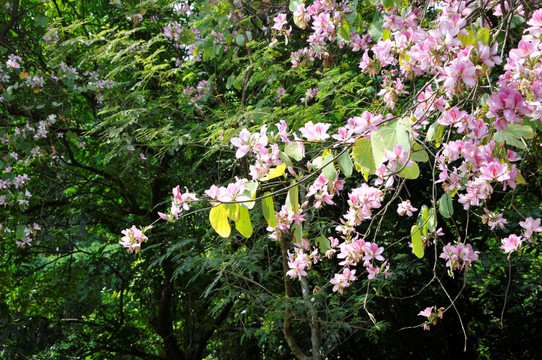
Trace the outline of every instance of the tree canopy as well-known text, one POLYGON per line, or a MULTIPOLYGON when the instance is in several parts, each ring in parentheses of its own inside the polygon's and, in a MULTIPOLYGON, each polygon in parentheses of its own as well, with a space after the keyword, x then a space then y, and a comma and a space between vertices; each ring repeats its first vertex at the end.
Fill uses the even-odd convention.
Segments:
POLYGON ((537 0, 313 0, 112 1, 7 0, 0 8, 0 357, 4 359, 343 359, 466 358, 488 359, 537 358, 542 356, 541 248, 542 10, 537 0))

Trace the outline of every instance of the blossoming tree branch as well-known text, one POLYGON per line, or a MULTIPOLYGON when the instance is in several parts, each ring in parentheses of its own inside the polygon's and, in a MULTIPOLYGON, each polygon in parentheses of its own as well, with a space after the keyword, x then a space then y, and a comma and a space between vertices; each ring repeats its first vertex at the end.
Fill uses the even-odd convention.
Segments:
MULTIPOLYGON (((152 225, 136 224, 122 231, 121 245, 131 253, 144 252, 153 235, 151 229, 205 211, 210 227, 222 238, 252 238, 263 235, 280 248, 279 262, 284 278, 284 333, 289 349, 298 359, 322 359, 322 306, 316 295, 323 291, 346 297, 354 287, 364 286, 364 298, 359 304, 368 320, 379 327, 370 299, 385 297, 381 284, 394 280, 394 258, 402 257, 412 264, 430 261, 431 276, 412 296, 434 283, 447 301, 428 304, 412 312, 422 318, 408 326, 431 330, 445 317, 457 317, 467 344, 467 333, 457 301, 445 284, 448 278, 474 281, 466 275, 486 254, 487 247, 471 229, 483 226, 494 235, 493 253, 498 252, 511 280, 512 258, 538 246, 541 220, 515 205, 516 194, 523 187, 537 186, 537 177, 527 176, 525 169, 539 144, 542 108, 542 12, 537 1, 374 1, 293 0, 274 8, 262 22, 243 1, 217 1, 215 11, 224 14, 220 21, 204 20, 205 4, 184 2, 175 5, 170 20, 163 23, 150 16, 148 22, 159 29, 158 37, 175 56, 173 69, 187 72, 177 89, 180 102, 212 133, 204 145, 227 154, 230 178, 196 192, 189 180, 172 188, 171 204, 154 203, 152 225), (310 335, 310 349, 300 348, 292 330, 296 289, 300 291, 310 335), (302 90, 266 79, 266 70, 295 74, 301 79, 321 78, 302 90), (408 230, 390 241, 384 223, 396 217, 408 230), (244 65, 239 68, 225 66, 224 74, 213 73, 213 63, 235 59, 244 65), (410 193, 420 184, 428 184, 428 197, 418 199, 410 193), (214 106, 227 121, 216 126, 208 115, 214 106), (342 94, 337 89, 344 73, 355 79, 342 94), (313 273, 326 261, 334 271, 313 273), (286 103, 295 103, 297 113, 291 113, 286 103), (507 213, 522 220, 511 222, 507 213), (259 99, 257 92, 269 94, 259 99)), ((3 148, 0 204, 24 213, 33 195, 24 187, 34 180, 23 171, 28 164, 59 156, 54 144, 48 153, 38 146, 55 134, 55 142, 66 145, 69 140, 84 150, 86 135, 71 129, 71 121, 54 112, 41 120, 10 128, 2 138, 3 148)), ((37 94, 47 91, 48 84, 63 82, 70 90, 91 97, 95 103, 107 103, 108 92, 123 81, 114 71, 106 77, 73 64, 60 63, 53 71, 41 71, 14 51, 0 67, 1 101, 7 107, 16 97, 20 87, 37 94)), ((40 227, 39 221, 14 226, 15 217, 0 226, 0 232, 22 250, 33 246, 40 227)), ((163 157, 135 141, 127 144, 124 149, 142 164, 163 157)), ((130 16, 134 31, 147 20, 146 9, 130 16)), ((150 74, 131 88, 145 87, 161 65, 145 65, 150 74)), ((50 26, 41 41, 54 42, 59 36, 57 28, 50 26)), ((68 165, 79 163, 68 145, 61 158, 68 165)), ((509 285, 497 310, 504 325, 509 285)), ((143 129, 137 134, 151 143, 162 134, 143 129)), ((127 49, 126 53, 153 46, 142 41, 127 49)), ((135 210, 137 201, 128 193, 122 201, 135 210)), ((122 134, 126 127, 120 126, 114 133, 122 134)), ((190 141, 190 134, 175 141, 190 141)), ((128 126, 137 127, 137 119, 128 126)))

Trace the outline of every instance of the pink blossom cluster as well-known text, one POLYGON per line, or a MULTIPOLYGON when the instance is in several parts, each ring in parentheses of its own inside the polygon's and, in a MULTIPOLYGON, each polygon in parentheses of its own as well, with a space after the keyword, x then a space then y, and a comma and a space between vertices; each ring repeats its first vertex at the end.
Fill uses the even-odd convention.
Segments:
MULTIPOLYGON (((41 230, 40 226, 36 223, 34 223, 33 226, 26 226, 24 229, 24 237, 20 239, 16 240, 16 243, 15 241, 16 246, 20 248, 24 248, 32 246, 33 237, 35 237, 37 232, 37 231, 41 230)), ((0 227, 0 232, 2 232, 3 231, 1 224, 0 227)), ((5 229, 4 231, 9 232, 10 232, 9 229, 5 229)))
POLYGON ((455 245, 448 243, 443 249, 440 258, 446 259, 446 265, 450 271, 458 270, 463 271, 461 270, 467 271, 473 262, 478 260, 479 251, 474 251, 470 244, 466 245, 462 243, 455 245))
POLYGON ((275 212, 275 216, 277 221, 277 225, 273 228, 272 226, 267 227, 267 231, 271 233, 269 237, 274 240, 280 240, 283 236, 289 232, 292 224, 293 223, 300 225, 306 220, 303 214, 303 206, 300 207, 298 212, 294 212, 289 210, 284 204, 279 212, 275 212))
POLYGON ((505 72, 500 75, 498 83, 501 87, 498 93, 492 95, 491 101, 487 101, 490 106, 489 116, 495 118, 496 126, 501 129, 505 128, 507 122, 515 123, 520 122, 522 117, 529 116, 533 119, 539 119, 542 112, 542 58, 542 24, 539 20, 542 16, 542 8, 535 11, 527 22, 529 26, 519 42, 517 48, 511 50, 504 66, 505 72))
POLYGON ((310 270, 312 264, 316 264, 320 260, 318 248, 314 248, 312 252, 307 253, 310 247, 308 242, 304 241, 303 247, 296 244, 295 254, 291 254, 288 250, 288 265, 290 269, 286 274, 288 276, 293 278, 297 278, 303 276, 307 276, 306 270, 310 270))
POLYGON ((358 138, 370 134, 370 132, 378 130, 379 126, 383 119, 382 115, 375 115, 368 111, 364 111, 360 116, 356 116, 352 117, 347 120, 347 124, 343 127, 339 127, 336 134, 331 135, 331 137, 341 143, 351 143, 355 142, 358 138))
POLYGON ((359 238, 355 238, 351 240, 347 240, 337 246, 338 239, 332 239, 332 246, 337 247, 341 250, 337 255, 337 259, 344 259, 338 264, 344 266, 342 273, 335 274, 333 279, 329 282, 334 285, 333 291, 342 294, 345 287, 349 287, 352 282, 358 279, 355 275, 356 269, 351 270, 350 267, 356 266, 358 263, 362 263, 367 272, 367 280, 373 280, 378 274, 383 273, 386 277, 388 276, 389 264, 382 255, 384 251, 384 247, 380 247, 377 243, 371 243, 359 238), (383 263, 380 267, 375 264, 375 259, 383 263))
POLYGON ((413 216, 413 213, 419 210, 411 205, 410 200, 406 200, 401 202, 398 206, 397 212, 400 216, 404 216, 405 214, 410 217, 413 216))
POLYGON ((528 240, 530 243, 532 237, 534 233, 542 232, 541 219, 534 219, 531 217, 529 217, 524 220, 526 221, 519 222, 519 224, 524 230, 523 234, 523 238, 528 240))
POLYGON ((135 251, 136 253, 140 251, 142 243, 148 240, 148 238, 141 229, 139 229, 134 225, 128 229, 122 230, 122 234, 124 235, 119 243, 127 249, 127 251, 131 253, 135 251))
POLYGON ((309 187, 306 197, 307 200, 314 196, 314 208, 321 208, 324 203, 330 205, 334 205, 333 199, 334 195, 338 195, 342 190, 344 186, 345 181, 336 179, 335 181, 329 181, 324 175, 320 175, 309 187))
POLYGON ((337 231, 343 235, 348 236, 354 232, 354 228, 362 223, 363 221, 372 217, 372 209, 376 209, 381 207, 381 202, 383 201, 384 195, 382 191, 376 188, 363 183, 360 187, 354 189, 350 192, 348 201, 349 209, 347 213, 343 216, 346 221, 344 224, 337 227, 337 231))
POLYGON ((443 144, 442 156, 438 157, 440 173, 438 182, 444 182, 443 188, 450 190, 467 190, 459 195, 459 201, 467 211, 472 206, 480 206, 482 202, 490 197, 494 190, 491 183, 495 181, 502 184, 505 191, 508 186, 514 190, 516 187, 516 180, 519 174, 516 165, 510 163, 519 160, 517 154, 511 150, 507 150, 506 162, 503 162, 499 157, 494 155, 497 146, 494 140, 482 145, 471 139, 467 140, 456 140, 443 144), (450 170, 446 162, 451 163, 459 159, 463 159, 461 165, 457 167, 455 166, 450 170))
MULTIPOLYGON (((333 1, 315 0, 308 8, 304 3, 299 4, 293 14, 294 23, 301 29, 306 29, 309 23, 313 22, 311 26, 312 31, 307 40, 309 46, 291 53, 291 57, 292 67, 305 66, 316 59, 330 59, 331 55, 328 49, 328 43, 337 42, 341 48, 346 42, 336 34, 338 33, 340 21, 346 12, 351 12, 351 10, 333 1)), ((362 38, 358 35, 351 39, 350 44, 357 51, 366 46, 364 43, 368 41, 367 35, 362 38)))
POLYGON ((8 69, 19 69, 21 66, 22 58, 19 56, 14 54, 10 54, 8 57, 8 60, 6 61, 6 65, 8 69))
POLYGON ((167 215, 158 211, 158 216, 164 220, 171 221, 178 219, 180 214, 183 210, 188 212, 191 203, 199 200, 194 193, 189 192, 189 190, 185 187, 186 192, 182 193, 179 185, 172 189, 172 200, 170 209, 167 215))
POLYGON ((236 178, 236 182, 229 183, 226 188, 225 186, 217 187, 216 185, 212 185, 209 189, 204 192, 210 198, 213 203, 222 202, 246 201, 251 199, 248 196, 244 195, 245 189, 245 184, 249 180, 236 178))
POLYGON ((250 153, 255 157, 255 163, 249 166, 251 178, 255 180, 262 178, 273 166, 283 165, 279 157, 280 152, 278 144, 271 144, 269 147, 269 139, 267 135, 267 126, 263 125, 259 133, 251 134, 247 129, 243 129, 238 136, 231 139, 232 145, 237 148, 236 155, 237 158, 241 158, 250 153))

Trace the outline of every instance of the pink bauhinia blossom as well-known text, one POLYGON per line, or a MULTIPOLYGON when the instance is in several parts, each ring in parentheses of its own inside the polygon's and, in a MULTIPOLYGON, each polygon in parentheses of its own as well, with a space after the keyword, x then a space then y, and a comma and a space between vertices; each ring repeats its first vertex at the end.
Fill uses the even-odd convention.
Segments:
POLYGON ((318 122, 320 123, 314 124, 310 121, 304 125, 305 126, 299 129, 299 130, 304 138, 310 141, 320 141, 328 139, 331 136, 327 132, 331 124, 318 122))
POLYGON ((499 247, 506 253, 510 253, 517 250, 523 241, 523 237, 513 234, 501 240, 502 245, 499 247))

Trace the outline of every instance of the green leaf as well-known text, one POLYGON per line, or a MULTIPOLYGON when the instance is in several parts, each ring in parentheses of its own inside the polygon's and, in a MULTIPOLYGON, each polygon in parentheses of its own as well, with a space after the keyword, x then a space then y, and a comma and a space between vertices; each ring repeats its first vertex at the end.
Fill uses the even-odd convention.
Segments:
POLYGON ((226 89, 230 89, 233 85, 236 77, 235 76, 233 73, 232 75, 231 75, 227 78, 226 89))
POLYGON ((353 167, 352 161, 351 161, 350 157, 350 153, 349 151, 345 151, 338 159, 338 165, 342 173, 348 178, 352 175, 353 167))
POLYGON ((315 239, 315 243, 319 249, 322 254, 325 254, 331 247, 330 240, 322 235, 321 235, 315 239))
POLYGON ((48 17, 46 16, 38 15, 35 17, 35 21, 36 25, 40 26, 41 27, 46 27, 48 22, 48 17))
POLYGON ((454 212, 452 200, 451 196, 449 193, 445 193, 439 200, 438 204, 439 206, 439 211, 442 216, 446 218, 450 218, 453 214, 454 212))
POLYGON ((190 45, 194 43, 195 39, 195 35, 194 32, 190 29, 184 29, 179 35, 179 39, 182 43, 186 45, 190 45))
POLYGON ((416 179, 419 177, 420 173, 419 167, 416 162, 413 162, 413 166, 409 167, 405 167, 400 171, 398 175, 406 179, 410 179, 411 180, 416 179))
POLYGON ((323 167, 322 172, 326 179, 330 181, 335 181, 337 177, 337 173, 333 163, 334 156, 331 154, 325 156, 322 160, 322 165, 324 165, 328 163, 328 162, 332 162, 331 163, 323 167))
POLYGON ((413 225, 411 229, 411 238, 414 254, 419 258, 423 258, 424 254, 424 250, 421 231, 417 225, 413 225))
POLYGON ((376 131, 372 132, 371 137, 372 151, 375 164, 375 168, 379 168, 386 159, 385 156, 385 150, 392 150, 396 144, 400 144, 405 152, 410 152, 410 139, 411 127, 410 122, 406 119, 400 119, 397 121, 393 121, 382 127, 376 131))
MULTIPOLYGON (((249 181, 244 184, 245 190, 243 193, 243 195, 252 199, 254 199, 256 195, 256 193, 258 186, 258 182, 256 181, 249 181)), ((245 202, 240 204, 243 208, 244 207, 248 209, 252 209, 254 207, 255 203, 256 202, 245 202)))
POLYGON ((468 31, 468 35, 463 35, 460 33, 457 34, 457 38, 461 41, 464 46, 473 45, 474 41, 474 35, 472 30, 470 26, 468 26, 464 28, 468 31))
POLYGON ((440 147, 440 142, 444 133, 445 126, 440 125, 436 122, 434 122, 429 128, 427 133, 426 140, 429 141, 435 141, 435 143, 436 147, 440 147))
POLYGON ((302 226, 295 223, 294 223, 291 228, 294 242, 301 244, 302 243, 303 235, 303 231, 302 226))
POLYGON ((490 39, 490 30, 486 28, 480 28, 477 33, 476 38, 476 39, 473 44, 477 46, 478 42, 480 42, 480 41, 485 45, 489 45, 490 39))
POLYGON ((505 132, 497 132, 494 136, 495 141, 508 144, 522 149, 526 149, 524 142, 520 139, 529 139, 534 138, 535 134, 531 126, 527 125, 517 124, 509 124, 505 132))
POLYGON ((382 6, 386 9, 384 10, 389 10, 393 8, 394 6, 395 1, 393 0, 381 0, 382 6))
POLYGON ((290 158, 285 152, 279 151, 279 159, 288 167, 293 167, 293 164, 290 158))
POLYGON ((299 161, 303 159, 303 148, 301 144, 300 146, 300 143, 296 141, 292 141, 292 142, 286 144, 284 150, 285 153, 292 158, 297 161, 299 161))
POLYGON ((382 39, 383 33, 382 26, 384 22, 383 18, 380 14, 378 10, 375 10, 370 28, 369 28, 368 32, 372 39, 375 43, 382 39))
POLYGON ((209 214, 209 218, 211 225, 216 232, 222 237, 229 237, 231 233, 231 227, 229 223, 226 209, 224 205, 221 204, 212 208, 209 214))
POLYGON ((422 230, 422 235, 426 237, 427 236, 428 226, 429 210, 427 206, 423 205, 420 210, 417 221, 416 225, 422 230))
POLYGON ((354 161, 357 166, 366 171, 370 174, 374 174, 376 170, 375 161, 373 155, 372 149, 371 140, 362 138, 357 140, 353 148, 352 152, 354 161))
POLYGON ((286 206, 289 211, 293 213, 299 213, 299 188, 298 186, 294 186, 288 190, 288 193, 286 199, 286 206))
POLYGON ((238 90, 242 90, 243 86, 243 73, 240 73, 235 79, 234 84, 233 82, 233 87, 238 90))
POLYGON ((350 28, 349 24, 347 20, 343 20, 340 28, 339 29, 339 34, 345 41, 349 41, 351 40, 350 33, 350 28))
POLYGON ((264 217, 269 225, 270 227, 275 228, 277 224, 272 196, 267 196, 270 193, 268 192, 263 195, 268 197, 263 198, 262 201, 262 208, 264 217))
POLYGON ((244 208, 245 207, 240 207, 240 215, 238 220, 235 224, 236 228, 245 238, 249 238, 252 236, 253 230, 248 209, 244 208))
POLYGON ((245 41, 244 35, 241 33, 239 33, 236 37, 235 39, 236 43, 240 46, 244 45, 245 41))
POLYGON ((385 41, 390 38, 391 35, 391 31, 388 29, 384 29, 383 31, 383 35, 382 40, 385 41))
POLYGON ((240 212, 240 205, 238 204, 223 204, 225 207, 228 218, 236 222, 239 220, 240 212))
POLYGON ((290 0, 289 5, 289 10, 292 12, 296 11, 298 6, 298 5, 303 4, 303 0, 290 0))
POLYGON ((411 155, 410 159, 416 162, 427 162, 429 159, 428 153, 425 151, 421 144, 418 143, 414 141, 411 150, 411 155))
POLYGON ((428 231, 431 232, 435 232, 436 230, 437 221, 435 209, 434 207, 433 207, 429 209, 428 219, 427 221, 428 231))

